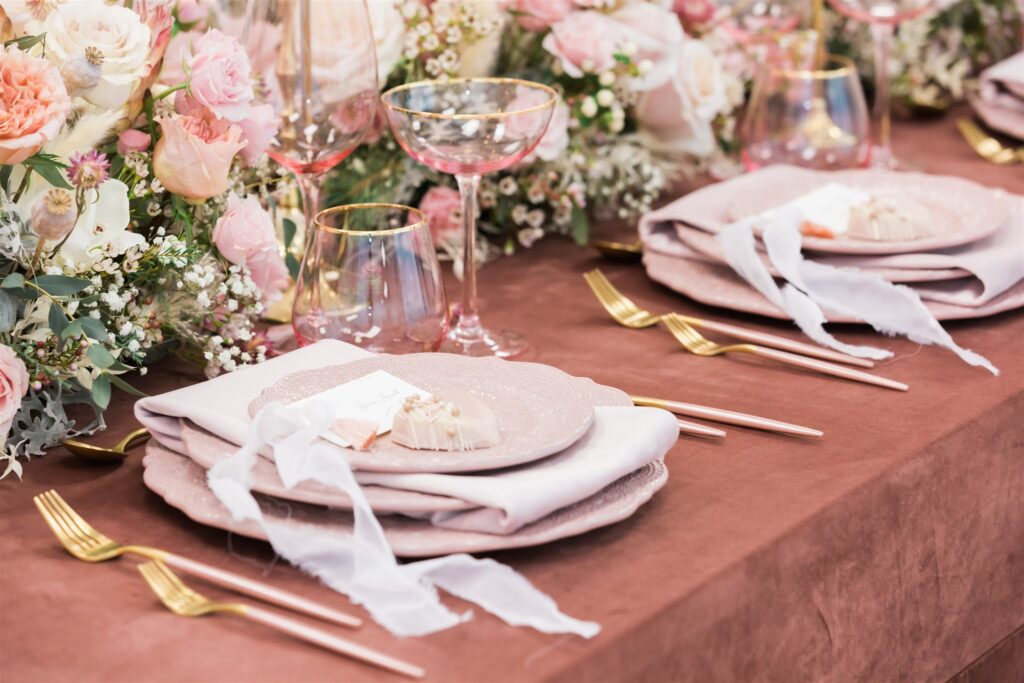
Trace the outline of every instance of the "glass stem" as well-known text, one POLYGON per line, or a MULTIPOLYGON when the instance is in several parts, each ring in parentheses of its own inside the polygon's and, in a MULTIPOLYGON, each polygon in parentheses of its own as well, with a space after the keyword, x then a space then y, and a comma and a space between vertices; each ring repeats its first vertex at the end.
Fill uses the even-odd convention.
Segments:
POLYGON ((464 236, 462 271, 462 293, 460 315, 455 332, 458 338, 468 341, 479 337, 483 334, 478 315, 476 269, 475 263, 476 251, 476 232, 477 194, 481 176, 477 174, 458 174, 456 178, 460 193, 462 208, 462 217, 464 236))
POLYGON ((308 277, 310 294, 310 313, 319 313, 321 309, 319 286, 319 241, 316 237, 315 221, 318 205, 322 179, 322 175, 296 174, 300 189, 304 219, 303 233, 305 242, 304 246, 302 267, 305 272, 300 272, 299 278, 308 277))
POLYGON ((871 29, 874 46, 875 92, 872 112, 876 134, 876 141, 872 166, 886 166, 891 164, 893 157, 890 141, 891 131, 891 113, 889 59, 894 32, 894 25, 887 23, 871 23, 871 29))

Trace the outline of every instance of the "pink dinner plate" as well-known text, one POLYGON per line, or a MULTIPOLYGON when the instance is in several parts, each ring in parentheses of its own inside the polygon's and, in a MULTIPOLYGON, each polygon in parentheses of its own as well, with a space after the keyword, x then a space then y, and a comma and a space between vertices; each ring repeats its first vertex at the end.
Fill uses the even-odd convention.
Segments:
MULTIPOLYGON (((387 516, 380 519, 386 537, 395 554, 402 557, 428 557, 462 552, 473 553, 539 545, 576 535, 626 519, 651 498, 667 482, 668 474, 663 462, 655 461, 616 481, 589 498, 561 509, 508 535, 497 535, 441 529, 426 522, 398 516, 387 516)), ((267 540, 260 528, 251 522, 237 523, 206 485, 206 470, 188 458, 150 441, 143 460, 145 485, 197 523, 255 538, 267 540)), ((351 534, 352 518, 350 513, 302 503, 282 501, 262 494, 256 494, 264 514, 271 521, 297 529, 324 530, 345 534, 351 534)))
POLYGON ((1009 215, 1010 207, 1004 191, 985 187, 959 177, 875 170, 821 171, 788 166, 773 166, 703 188, 687 195, 676 218, 690 225, 716 233, 730 223, 771 209, 831 182, 840 183, 881 196, 907 197, 926 207, 930 213, 928 235, 909 241, 880 241, 860 240, 843 235, 835 238, 803 237, 804 250, 840 254, 894 254, 936 250, 974 242, 996 231, 1009 215))
MULTIPOLYGON (((705 262, 662 255, 656 252, 647 252, 644 256, 645 270, 651 279, 698 302, 713 306, 780 319, 789 319, 788 315, 770 302, 743 280, 727 265, 705 262)), ((1024 307, 1024 280, 1013 287, 984 305, 977 307, 966 307, 925 300, 925 305, 939 321, 985 317, 1024 307)), ((826 309, 825 313, 829 322, 858 323, 862 321, 826 309)))
POLYGON ((403 355, 381 355, 345 364, 291 374, 263 392, 248 407, 251 416, 272 400, 291 403, 379 370, 388 372, 426 391, 444 396, 446 389, 471 394, 490 406, 496 415, 501 440, 496 446, 457 452, 443 452, 411 449, 392 442, 388 434, 380 437, 369 452, 337 448, 354 470, 385 472, 457 472, 490 470, 530 462, 564 450, 580 438, 591 426, 595 406, 632 406, 627 393, 597 384, 590 379, 574 377, 550 366, 534 363, 514 362, 493 358, 475 358, 442 353, 422 353, 403 355))
MULTIPOLYGON (((341 509, 351 509, 351 501, 345 493, 316 481, 304 481, 292 488, 286 487, 281 480, 273 463, 266 458, 257 458, 252 471, 251 485, 253 490, 282 499, 341 509)), ((430 514, 436 512, 457 511, 475 507, 470 503, 456 498, 366 484, 362 489, 369 505, 377 514, 430 514)), ((214 464, 236 453, 239 447, 218 437, 184 419, 181 426, 181 439, 185 448, 184 455, 206 470, 210 469, 214 464)))

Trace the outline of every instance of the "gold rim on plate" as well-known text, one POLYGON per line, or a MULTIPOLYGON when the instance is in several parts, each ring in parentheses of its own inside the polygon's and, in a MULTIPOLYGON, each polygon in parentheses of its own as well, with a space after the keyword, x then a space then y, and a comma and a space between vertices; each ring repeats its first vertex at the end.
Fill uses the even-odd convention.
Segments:
POLYGON ((428 222, 424 212, 416 208, 400 204, 386 203, 358 203, 331 207, 317 213, 314 220, 316 229, 335 234, 356 235, 387 235, 410 231, 427 226, 428 222), (415 216, 417 221, 411 223, 407 220, 405 226, 375 230, 357 230, 342 228, 338 228, 324 224, 321 219, 328 214, 345 213, 363 209, 392 209, 398 211, 404 211, 415 216))
POLYGON ((552 88, 544 84, 515 78, 497 77, 474 77, 468 78, 422 80, 396 86, 383 93, 381 99, 382 104, 389 109, 409 115, 434 118, 458 120, 501 118, 537 112, 554 106, 558 100, 559 94, 552 88), (421 111, 400 106, 389 102, 388 98, 394 94, 415 88, 433 85, 469 84, 467 83, 495 83, 518 84, 545 91, 551 98, 545 103, 524 109, 512 111, 480 114, 447 114, 436 112, 421 111))

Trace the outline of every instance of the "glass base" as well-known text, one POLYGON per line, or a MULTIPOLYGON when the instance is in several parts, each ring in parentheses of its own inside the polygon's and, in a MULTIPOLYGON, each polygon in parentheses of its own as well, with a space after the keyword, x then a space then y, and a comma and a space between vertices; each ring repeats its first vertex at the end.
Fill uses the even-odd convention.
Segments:
POLYGON ((883 170, 897 170, 904 166, 897 160, 890 147, 885 147, 873 146, 871 150, 871 155, 868 164, 868 168, 883 170))
POLYGON ((508 332, 493 332, 486 330, 481 330, 478 334, 471 336, 460 335, 457 327, 450 331, 440 347, 441 352, 453 353, 466 356, 483 357, 516 358, 527 352, 529 346, 523 337, 517 334, 508 332))

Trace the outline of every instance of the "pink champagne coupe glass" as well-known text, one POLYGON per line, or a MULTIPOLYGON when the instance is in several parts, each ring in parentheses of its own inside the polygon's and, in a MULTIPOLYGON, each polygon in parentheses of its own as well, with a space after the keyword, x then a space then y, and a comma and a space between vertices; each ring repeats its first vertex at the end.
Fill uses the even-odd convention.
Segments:
POLYGON ((482 325, 478 313, 475 259, 476 237, 477 193, 481 175, 507 168, 524 158, 538 143, 546 130, 558 98, 554 90, 542 84, 510 78, 472 78, 444 81, 424 81, 402 85, 383 93, 382 100, 390 127, 401 147, 417 161, 435 170, 455 175, 461 195, 464 236, 462 297, 458 319, 440 350, 473 356, 515 357, 526 350, 526 342, 517 334, 492 332, 482 325))
MULTIPOLYGON (((278 124, 277 131, 267 150, 270 157, 295 175, 302 194, 305 232, 312 232, 324 174, 348 156, 360 143, 373 122, 379 89, 374 39, 365 0, 249 0, 242 40, 249 57, 256 85, 254 106, 271 105, 278 124)), ((317 240, 306 240, 306 249, 317 240)))
POLYGON ((869 164, 872 168, 895 169, 899 166, 891 147, 891 115, 889 59, 895 28, 898 23, 918 17, 929 8, 932 0, 828 0, 834 9, 845 16, 870 24, 874 46, 875 96, 872 112, 875 139, 869 164))

